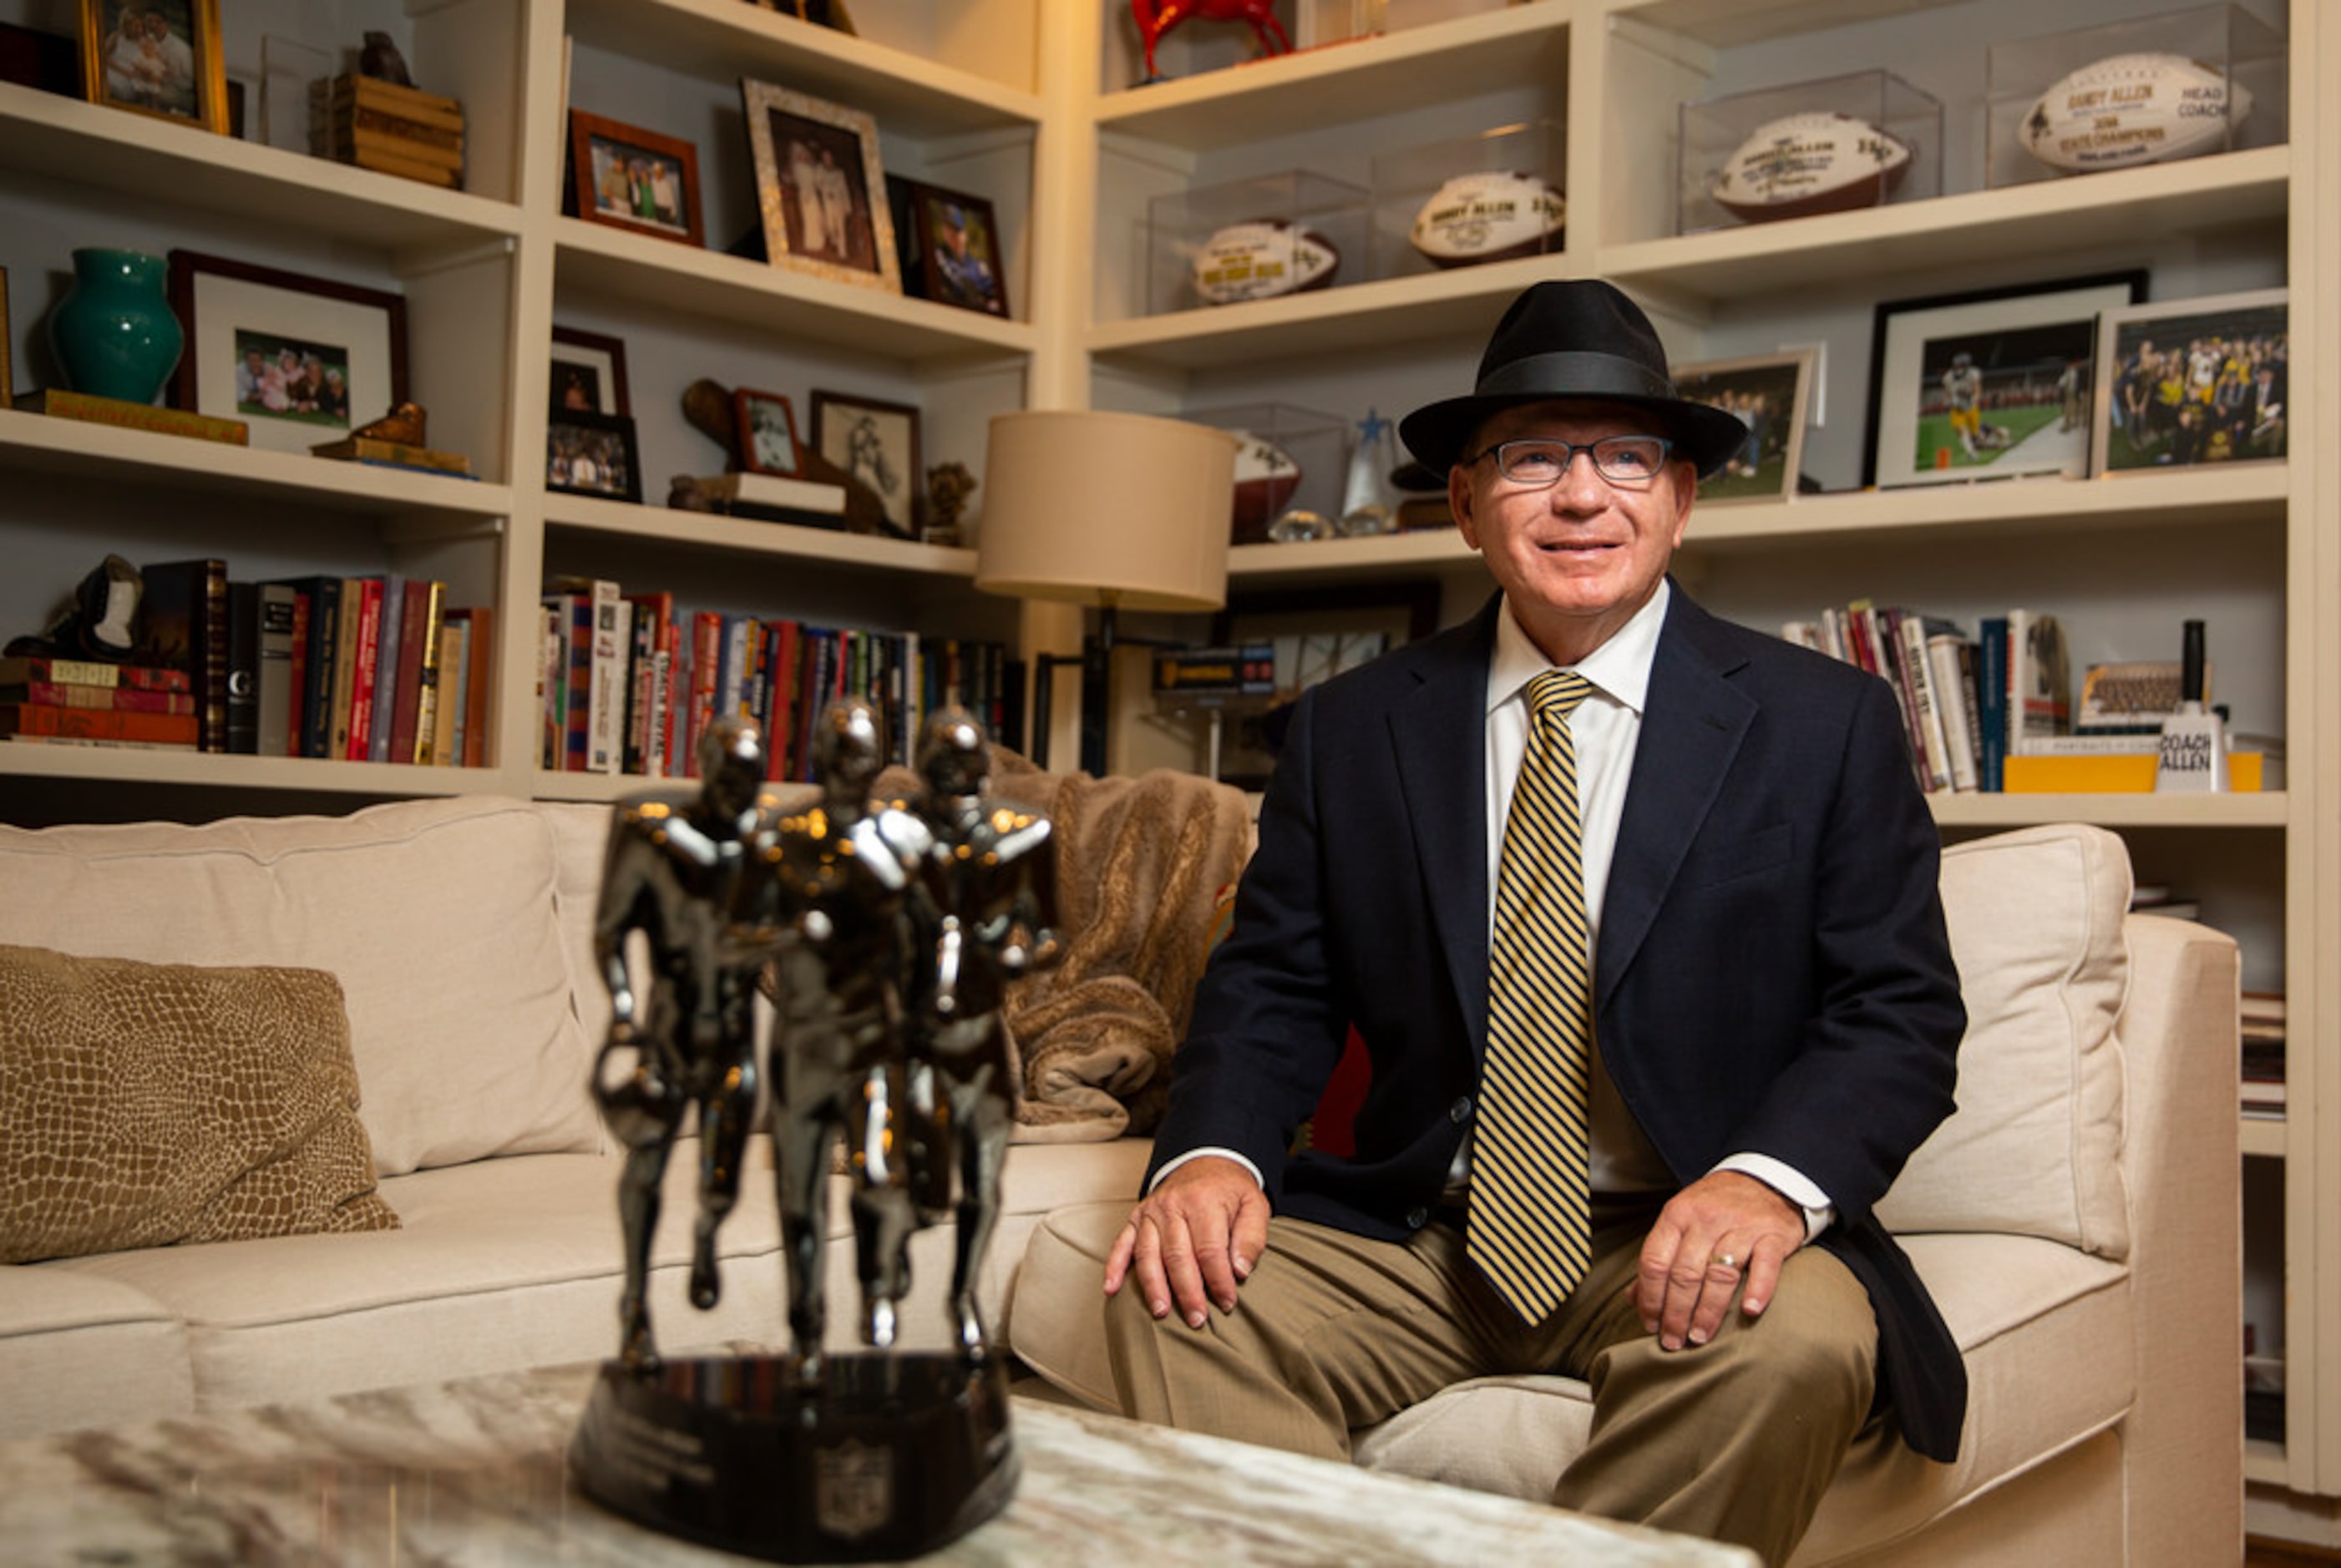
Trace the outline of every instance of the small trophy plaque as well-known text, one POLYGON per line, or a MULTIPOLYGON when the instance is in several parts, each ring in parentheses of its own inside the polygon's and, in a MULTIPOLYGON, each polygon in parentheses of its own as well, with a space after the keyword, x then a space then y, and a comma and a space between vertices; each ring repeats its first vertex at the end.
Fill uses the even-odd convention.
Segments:
POLYGON ((571 1447, 571 1465, 588 1496, 656 1530, 772 1561, 841 1562, 911 1558, 959 1536, 1004 1507, 1018 1477, 1001 1359, 991 1347, 974 1300, 976 1275, 992 1228, 1016 1087, 1000 1012, 1010 980, 1056 956, 1054 846, 1048 819, 989 799, 989 745, 979 724, 954 707, 922 726, 914 797, 877 802, 869 796, 883 759, 882 727, 870 703, 845 700, 824 713, 814 749, 822 801, 790 815, 766 792, 763 739, 752 722, 718 719, 702 738, 700 789, 634 795, 615 810, 594 938, 613 1008, 593 1087, 607 1124, 629 1151, 618 1194, 626 1250, 618 1355, 603 1365, 571 1447), (645 1290, 662 1177, 686 1111, 697 1107, 702 1163, 690 1295, 702 1310, 720 1299, 716 1230, 734 1205, 756 1088, 752 997, 771 986, 775 1172, 788 1275, 789 1353, 661 1359, 652 1332, 645 1290), (896 1349, 912 1232, 950 1214, 957 1221, 948 1351, 896 1349), (846 1146, 860 1285, 859 1352, 825 1351, 823 1193, 839 1138, 846 1146))

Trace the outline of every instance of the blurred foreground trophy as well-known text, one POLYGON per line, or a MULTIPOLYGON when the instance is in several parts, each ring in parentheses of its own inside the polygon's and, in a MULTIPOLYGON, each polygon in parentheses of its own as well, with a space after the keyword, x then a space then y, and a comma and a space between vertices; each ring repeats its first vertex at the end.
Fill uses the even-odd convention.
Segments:
POLYGON ((603 1364, 571 1446, 571 1464, 587 1495, 656 1530, 772 1561, 833 1562, 911 1558, 963 1533, 1003 1507, 1017 1480, 1002 1358, 991 1350, 974 1303, 974 1280, 994 1218, 1016 1088, 999 1010, 1008 979, 1053 958, 1054 848, 1048 819, 987 799, 989 746, 972 717, 954 708, 934 715, 921 732, 915 798, 872 801, 885 747, 876 710, 848 700, 823 714, 814 748, 822 801, 784 815, 766 789, 764 741, 752 723, 718 719, 702 739, 698 790, 643 793, 620 803, 613 825, 594 935, 613 1010, 593 1083, 606 1122, 629 1150, 618 1194, 626 1251, 618 1356, 603 1364), (698 1107, 698 1200, 690 1296, 703 1310, 721 1298, 715 1234, 735 1202, 757 1080, 752 997, 769 965, 776 995, 772 1054, 776 1183, 786 1259, 790 1353, 663 1359, 656 1352, 645 1290, 662 1176, 688 1108, 698 1107), (862 1352, 824 1353, 824 1189, 841 1136, 852 1188, 862 1352), (895 1349, 910 1285, 909 1238, 948 1213, 958 1219, 947 1351, 895 1349))

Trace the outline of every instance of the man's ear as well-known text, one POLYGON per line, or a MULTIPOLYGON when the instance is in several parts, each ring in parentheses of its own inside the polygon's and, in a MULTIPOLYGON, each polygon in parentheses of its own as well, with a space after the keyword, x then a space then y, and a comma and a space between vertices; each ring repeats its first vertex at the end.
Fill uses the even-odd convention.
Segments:
POLYGON ((1449 510, 1467 545, 1476 551, 1479 549, 1479 540, 1471 506, 1475 498, 1468 468, 1459 463, 1449 466, 1448 477, 1449 510))

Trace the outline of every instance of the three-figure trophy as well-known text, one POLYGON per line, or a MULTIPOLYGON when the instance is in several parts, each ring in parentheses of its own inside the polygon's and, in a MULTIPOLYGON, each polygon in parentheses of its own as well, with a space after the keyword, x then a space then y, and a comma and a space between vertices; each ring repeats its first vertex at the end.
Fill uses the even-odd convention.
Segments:
POLYGON ((921 727, 909 799, 872 799, 886 748, 876 708, 845 700, 822 714, 812 751, 822 799, 786 814, 767 790, 764 738, 746 720, 715 720, 699 744, 700 788, 631 796, 614 812, 594 940, 613 1007, 593 1087, 608 1125, 628 1150, 618 1192, 626 1255, 619 1355, 603 1365, 571 1447, 571 1466, 588 1496, 659 1531, 779 1562, 910 1558, 961 1534, 1004 1507, 1018 1477, 1001 1357, 989 1345, 974 1297, 977 1274, 992 1228, 1016 1090, 1001 1012, 1009 981, 1055 956, 1055 851, 1048 819, 988 799, 989 746, 978 722, 951 707, 921 727), (733 1206, 759 1091, 753 1016, 760 989, 772 1001, 771 1116, 789 1303, 789 1352, 662 1359, 654 1344, 646 1292, 663 1173, 688 1112, 696 1107, 700 1163, 690 1297, 702 1310, 720 1299, 717 1229, 733 1206), (947 1350, 901 1350, 912 1233, 948 1216, 957 1221, 947 1350), (834 1169, 847 1174, 860 1287, 859 1350, 826 1348, 824 1193, 834 1169))

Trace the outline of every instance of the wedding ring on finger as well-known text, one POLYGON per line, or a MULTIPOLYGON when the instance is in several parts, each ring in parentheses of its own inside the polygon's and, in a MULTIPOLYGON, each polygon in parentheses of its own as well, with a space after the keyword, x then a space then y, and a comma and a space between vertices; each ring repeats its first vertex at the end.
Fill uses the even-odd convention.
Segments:
POLYGON ((1736 1255, 1729 1252, 1723 1252, 1716 1255, 1710 1260, 1711 1264, 1728 1270, 1736 1270, 1739 1265, 1736 1255))

